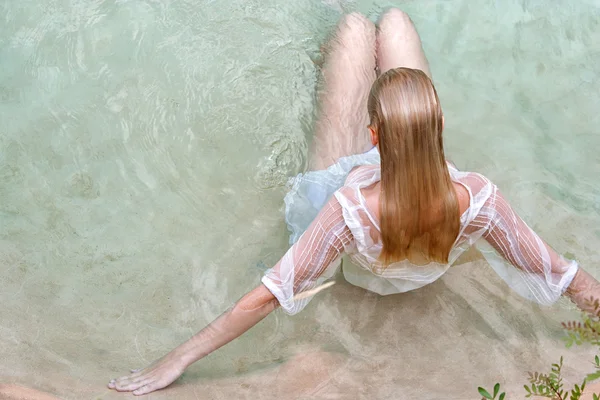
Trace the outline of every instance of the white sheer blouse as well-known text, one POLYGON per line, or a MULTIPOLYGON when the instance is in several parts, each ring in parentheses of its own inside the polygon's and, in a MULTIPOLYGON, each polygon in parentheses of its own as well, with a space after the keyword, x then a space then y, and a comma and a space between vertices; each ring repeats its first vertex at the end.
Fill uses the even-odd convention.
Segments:
POLYGON ((295 314, 302 310, 311 298, 294 299, 294 296, 321 284, 335 273, 344 254, 349 256, 353 263, 344 263, 343 273, 346 280, 353 284, 383 295, 405 292, 422 287, 440 278, 465 250, 475 244, 492 267, 510 287, 523 297, 544 305, 549 305, 556 301, 570 284, 578 269, 578 264, 574 261, 564 259, 545 243, 513 210, 493 183, 480 174, 460 171, 453 167, 449 167, 452 180, 462 185, 468 190, 470 197, 469 208, 462 214, 460 233, 450 254, 448 264, 432 263, 418 266, 406 261, 395 263, 385 267, 377 260, 382 248, 378 219, 367 207, 360 189, 368 187, 380 180, 380 165, 368 165, 356 168, 349 174, 343 187, 337 190, 308 228, 277 264, 265 273, 262 282, 275 296, 286 313, 295 314))

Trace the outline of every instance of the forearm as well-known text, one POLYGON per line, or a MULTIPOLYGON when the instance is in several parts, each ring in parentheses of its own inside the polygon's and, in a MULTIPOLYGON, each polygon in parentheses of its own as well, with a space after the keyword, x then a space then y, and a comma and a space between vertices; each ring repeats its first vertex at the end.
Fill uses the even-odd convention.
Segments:
POLYGON ((178 347, 173 352, 184 362, 186 367, 190 365, 238 337, 254 326, 272 312, 279 305, 274 296, 262 284, 241 299, 230 309, 187 341, 178 347))
POLYGON ((600 300, 600 282, 587 272, 581 268, 580 268, 565 293, 581 310, 592 313, 597 312, 593 303, 593 300, 600 300))

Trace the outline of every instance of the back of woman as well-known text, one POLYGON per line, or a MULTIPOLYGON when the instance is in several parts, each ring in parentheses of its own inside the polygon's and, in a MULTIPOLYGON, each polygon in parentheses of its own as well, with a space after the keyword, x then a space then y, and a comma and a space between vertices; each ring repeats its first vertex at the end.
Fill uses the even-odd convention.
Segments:
POLYGON ((515 290, 524 297, 542 304, 551 304, 562 294, 577 272, 577 263, 562 258, 541 240, 514 212, 493 183, 480 174, 460 171, 449 164, 449 173, 459 200, 460 217, 459 231, 451 249, 446 264, 425 259, 406 259, 386 264, 381 261, 379 256, 383 247, 381 237, 379 216, 376 211, 379 200, 378 193, 372 190, 379 184, 380 168, 376 165, 359 167, 350 174, 344 186, 334 195, 343 208, 342 215, 354 238, 354 243, 346 249, 352 263, 344 263, 343 276, 351 283, 383 295, 409 291, 421 287, 438 279, 456 262, 459 257, 473 245, 477 247, 497 273, 515 290))
POLYGON ((438 97, 432 82, 423 71, 406 68, 395 68, 381 75, 372 87, 368 101, 371 141, 378 149, 365 155, 343 158, 326 170, 306 174, 286 197, 287 219, 293 230, 299 229, 294 245, 277 265, 266 273, 263 282, 277 298, 284 309, 291 314, 299 312, 309 302, 309 297, 294 302, 295 296, 316 286, 332 276, 340 263, 342 254, 347 254, 351 262, 344 263, 343 276, 351 283, 382 295, 405 292, 419 288, 439 279, 470 246, 476 245, 497 273, 519 294, 541 304, 553 304, 569 286, 579 269, 577 262, 563 259, 529 228, 513 210, 494 184, 480 174, 460 171, 445 159, 442 136, 443 117, 438 97), (306 195, 304 203, 320 212, 316 217, 298 204, 302 202, 302 195, 306 195), (311 225, 294 224, 299 215, 310 216, 311 225), (315 188, 326 189, 316 197, 315 188))

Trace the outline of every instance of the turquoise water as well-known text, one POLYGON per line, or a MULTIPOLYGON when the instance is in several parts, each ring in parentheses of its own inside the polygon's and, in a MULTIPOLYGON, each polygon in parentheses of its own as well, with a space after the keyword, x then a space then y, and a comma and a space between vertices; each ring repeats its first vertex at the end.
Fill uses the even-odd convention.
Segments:
MULTIPOLYGON (((395 5, 409 13, 419 29, 445 112, 447 153, 460 168, 482 172, 496 182, 527 221, 559 251, 574 254, 583 266, 599 277, 600 209, 600 114, 600 1, 398 1, 89 1, 8 1, 0 4, 0 298, 0 381, 37 387, 64 398, 113 398, 102 387, 108 380, 156 359, 213 319, 258 283, 262 272, 285 252, 288 243, 281 204, 287 179, 305 168, 312 128, 319 48, 343 12, 360 11, 373 20, 388 6, 395 5)), ((397 398, 403 392, 409 398, 472 398, 477 385, 502 381, 519 394, 525 372, 548 364, 565 352, 577 377, 578 351, 566 353, 560 341, 560 320, 574 315, 566 302, 545 310, 515 297, 483 264, 454 269, 441 281, 412 294, 381 298, 340 282, 295 318, 276 313, 241 339, 193 366, 166 398, 194 398, 193 393, 226 398, 286 393, 308 398, 397 398), (459 372, 438 367, 451 359, 459 372)))

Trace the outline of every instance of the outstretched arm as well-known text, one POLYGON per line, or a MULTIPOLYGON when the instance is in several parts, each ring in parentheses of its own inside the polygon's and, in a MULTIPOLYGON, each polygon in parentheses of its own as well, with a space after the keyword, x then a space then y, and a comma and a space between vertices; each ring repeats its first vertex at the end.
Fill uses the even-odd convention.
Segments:
POLYGON ((278 302, 268 289, 262 284, 242 298, 230 309, 187 341, 173 350, 165 356, 146 368, 136 371, 132 371, 130 375, 111 380, 108 387, 120 391, 132 391, 136 395, 146 394, 166 387, 176 380, 185 370, 190 365, 238 337, 262 320, 278 306, 278 302))
POLYGON ((345 248, 354 239, 344 221, 341 204, 334 197, 326 204, 307 230, 276 265, 265 274, 262 284, 246 295, 230 309, 190 339, 148 367, 123 377, 111 380, 108 387, 120 391, 132 391, 136 395, 140 395, 164 388, 176 380, 188 366, 238 337, 258 323, 277 307, 281 305, 284 311, 291 315, 298 312, 308 303, 309 298, 295 298, 298 294, 314 288, 323 278, 322 276, 342 254, 345 248))
MULTIPOLYGON (((483 253, 493 267, 511 287, 524 296, 543 304, 551 304, 562 295, 566 295, 583 311, 593 311, 587 300, 591 297, 600 297, 600 283, 591 275, 579 267, 575 261, 565 259, 540 238, 515 212, 499 190, 484 177, 475 174, 470 179, 479 180, 488 187, 483 190, 489 190, 489 197, 468 229, 473 230, 481 229, 484 238, 502 257, 516 268, 513 272, 508 269, 492 255, 483 253)), ((472 186, 483 186, 474 181, 472 186)))

